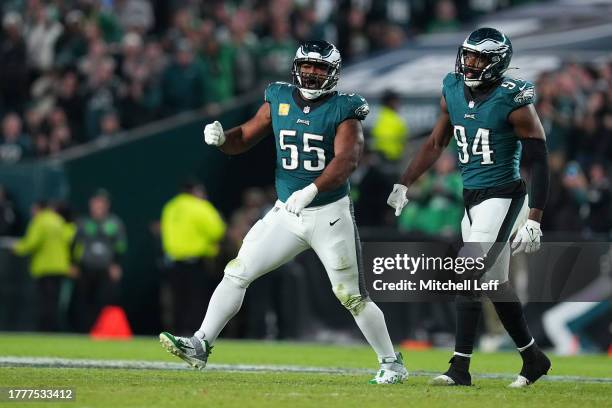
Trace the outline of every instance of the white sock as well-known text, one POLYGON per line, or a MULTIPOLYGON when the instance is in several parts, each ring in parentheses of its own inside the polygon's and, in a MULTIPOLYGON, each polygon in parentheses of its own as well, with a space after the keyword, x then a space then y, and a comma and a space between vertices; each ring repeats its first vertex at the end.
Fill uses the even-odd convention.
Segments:
POLYGON ((246 289, 239 286, 228 278, 224 277, 215 290, 209 302, 207 311, 200 329, 195 332, 195 336, 201 339, 206 339, 212 345, 221 331, 227 323, 240 309, 245 295, 246 289))
POLYGON ((395 359, 395 352, 387 328, 383 312, 378 307, 375 303, 367 300, 365 308, 359 314, 354 316, 355 321, 366 339, 377 355, 380 362, 384 358, 391 358, 395 359))

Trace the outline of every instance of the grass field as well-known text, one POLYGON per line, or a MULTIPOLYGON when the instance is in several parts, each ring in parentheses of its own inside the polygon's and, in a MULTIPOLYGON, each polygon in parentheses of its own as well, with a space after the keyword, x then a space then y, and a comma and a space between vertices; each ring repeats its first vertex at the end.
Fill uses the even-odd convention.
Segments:
MULTIPOLYGON (((528 389, 513 390, 506 387, 520 368, 520 358, 514 353, 476 354, 472 364, 475 387, 433 387, 428 385, 430 373, 444 371, 450 354, 449 350, 403 351, 407 367, 414 374, 403 385, 375 386, 366 384, 371 375, 363 369, 375 370, 377 365, 372 352, 365 346, 336 346, 305 344, 234 341, 218 341, 210 360, 212 370, 198 371, 179 369, 173 364, 168 369, 66 368, 16 366, 1 359, 9 357, 50 357, 68 359, 111 360, 138 361, 176 363, 182 362, 163 351, 156 338, 139 338, 126 342, 92 341, 85 337, 0 334, 0 387, 38 388, 69 387, 76 389, 76 402, 47 403, 43 406, 88 407, 157 407, 162 406, 205 407, 392 407, 397 406, 421 407, 523 406, 532 407, 612 407, 612 359, 605 356, 554 357, 551 377, 528 389), (220 364, 250 366, 289 365, 299 372, 287 372, 261 367, 262 372, 235 371, 229 366, 213 367, 220 364), (334 368, 345 369, 346 373, 334 374, 305 371, 314 368, 326 369, 334 368)), ((6 406, 41 406, 36 403, 0 403, 6 406)))

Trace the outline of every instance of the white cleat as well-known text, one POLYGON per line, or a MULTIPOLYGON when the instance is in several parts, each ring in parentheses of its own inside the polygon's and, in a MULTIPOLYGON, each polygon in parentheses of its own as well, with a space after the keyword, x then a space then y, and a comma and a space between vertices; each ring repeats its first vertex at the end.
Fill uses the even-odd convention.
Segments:
POLYGON ((443 374, 436 377, 431 380, 431 385, 442 386, 451 386, 456 385, 455 381, 450 377, 444 374, 443 374))
POLYGON ((510 388, 523 388, 529 386, 531 383, 527 378, 521 375, 518 375, 516 380, 507 386, 510 388))
POLYGON ((401 353, 396 353, 396 359, 390 362, 383 361, 380 368, 373 379, 369 380, 369 384, 395 384, 402 383, 408 376, 408 372, 403 363, 403 359, 401 353))
POLYGON ((163 332, 158 336, 162 347, 170 353, 180 358, 196 369, 202 370, 206 365, 208 357, 211 353, 213 347, 209 345, 208 340, 200 340, 194 336, 189 338, 185 337, 174 336, 167 332, 163 332))

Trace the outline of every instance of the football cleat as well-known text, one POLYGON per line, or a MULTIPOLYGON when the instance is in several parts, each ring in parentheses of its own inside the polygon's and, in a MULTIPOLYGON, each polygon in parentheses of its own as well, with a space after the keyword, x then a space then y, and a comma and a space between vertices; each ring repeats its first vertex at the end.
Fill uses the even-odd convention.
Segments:
POLYGON ((164 348, 170 353, 182 359, 191 366, 197 369, 202 370, 206 365, 208 357, 211 353, 213 347, 209 345, 208 340, 201 340, 194 336, 189 338, 185 337, 174 336, 167 332, 162 332, 159 336, 160 342, 164 348))
POLYGON ((472 386, 471 377, 469 370, 469 358, 458 356, 454 356, 448 361, 451 365, 449 369, 443 374, 436 377, 431 380, 431 385, 444 386, 472 386))
POLYGON ((369 380, 369 384, 393 384, 402 383, 408 376, 408 372, 403 363, 403 358, 401 353, 396 353, 396 357, 394 360, 388 359, 389 361, 385 359, 381 362, 381 366, 373 379, 369 380))
POLYGON ((547 374, 551 367, 551 363, 548 357, 540 350, 536 348, 532 356, 524 358, 522 369, 516 380, 509 385, 510 388, 521 388, 526 387, 536 382, 538 379, 547 374))

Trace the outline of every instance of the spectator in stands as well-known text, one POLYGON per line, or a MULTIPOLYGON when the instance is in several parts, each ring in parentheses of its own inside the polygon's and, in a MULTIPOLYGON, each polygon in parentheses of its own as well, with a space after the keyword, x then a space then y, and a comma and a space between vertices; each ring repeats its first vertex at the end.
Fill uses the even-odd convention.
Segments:
POLYGON ((28 65, 32 73, 32 77, 36 77, 50 70, 54 66, 55 49, 55 45, 63 31, 62 24, 55 20, 51 7, 46 6, 42 3, 32 3, 37 5, 27 11, 32 14, 32 20, 27 23, 25 29, 25 37, 27 48, 28 65))
POLYGON ((29 155, 30 151, 30 142, 28 137, 22 133, 22 123, 20 117, 15 113, 9 113, 2 119, 2 137, 0 140, 0 164, 5 163, 9 164, 18 162, 29 155))
POLYGON ((84 117, 85 101, 83 96, 79 89, 79 83, 77 75, 74 71, 67 71, 61 78, 57 85, 55 92, 56 104, 65 112, 74 140, 80 143, 85 142, 87 139, 84 134, 84 117))
POLYGON ((203 73, 205 80, 204 98, 207 103, 219 103, 229 100, 234 94, 234 50, 230 44, 220 42, 213 36, 202 37, 201 55, 203 73))
POLYGON ((78 278, 76 284, 76 299, 78 318, 77 324, 79 331, 86 332, 90 330, 102 308, 107 305, 116 305, 119 301, 119 286, 123 273, 121 265, 121 260, 127 249, 127 240, 124 224, 118 216, 110 212, 111 205, 110 196, 106 190, 100 189, 93 194, 89 201, 89 215, 78 221, 77 231, 73 243, 74 271, 78 278))
POLYGON ((41 201, 34 204, 32 208, 32 219, 23 238, 17 242, 14 248, 15 253, 22 256, 31 255, 30 271, 36 282, 39 315, 38 328, 42 331, 55 331, 59 330, 60 314, 59 304, 60 300, 60 291, 65 280, 69 276, 70 264, 70 243, 74 234, 74 227, 65 222, 63 218, 48 206, 46 202, 41 201))
POLYGON ((72 139, 71 132, 69 127, 64 125, 65 126, 59 126, 51 130, 48 141, 49 141, 49 154, 56 154, 72 145, 72 139))
POLYGON ((337 21, 338 39, 338 47, 341 52, 344 61, 349 61, 365 54, 370 47, 369 39, 366 34, 367 16, 366 4, 362 3, 354 5, 349 1, 344 1, 339 4, 337 21))
POLYGON ((93 139, 99 134, 100 130, 99 126, 101 117, 108 112, 116 110, 118 103, 120 83, 114 73, 116 65, 113 59, 109 58, 105 58, 100 61, 100 65, 96 66, 90 77, 89 82, 88 96, 86 104, 85 119, 86 131, 89 139, 93 139))
POLYGON ((174 329, 177 333, 188 334, 200 323, 201 311, 206 309, 206 305, 214 287, 213 276, 214 266, 212 262, 219 253, 219 243, 225 234, 226 226, 221 216, 211 202, 207 200, 204 187, 200 184, 189 182, 184 184, 182 191, 163 206, 161 217, 161 235, 164 253, 170 263, 169 280, 173 301, 172 312, 174 329))
POLYGON ((64 29, 55 44, 55 65, 59 68, 66 68, 75 66, 77 61, 87 53, 87 40, 83 31, 84 23, 84 17, 82 12, 75 8, 67 13, 64 20, 64 29))
POLYGON ((572 231, 579 232, 583 230, 585 225, 584 220, 586 215, 588 215, 588 181, 579 163, 573 161, 566 164, 562 180, 563 187, 566 193, 564 203, 559 213, 555 214, 558 219, 555 229, 565 231, 572 231))
POLYGON ((100 123, 101 132, 98 137, 110 137, 115 135, 122 130, 121 129, 118 114, 113 111, 104 114, 101 119, 101 125, 100 123))
POLYGON ((431 235, 456 236, 460 233, 461 220, 464 212, 463 201, 463 190, 461 176, 456 170, 455 157, 451 152, 444 152, 434 165, 435 174, 427 174, 420 180, 418 188, 414 190, 411 201, 403 212, 399 220, 399 226, 401 230, 423 232, 431 235))
POLYGON ((373 125, 371 132, 373 138, 372 149, 381 154, 384 159, 392 162, 396 162, 402 159, 409 132, 406 122, 399 113, 401 105, 401 100, 400 95, 391 90, 386 90, 383 95, 381 100, 382 104, 373 125))
POLYGON ((15 208, 14 204, 11 200, 6 189, 3 185, 0 185, 0 236, 12 236, 16 235, 18 226, 18 217, 15 208))
POLYGON ((202 107, 204 103, 204 98, 205 80, 202 70, 201 64, 195 59, 191 43, 187 40, 181 40, 176 48, 175 57, 174 61, 167 67, 163 75, 162 82, 163 108, 163 114, 167 116, 175 114, 182 111, 196 109, 202 107))
POLYGON ((3 35, 0 39, 0 111, 10 109, 20 112, 23 110, 28 97, 28 75, 26 51, 26 46, 22 34, 23 27, 21 15, 16 12, 7 12, 2 19, 3 35))
POLYGON ((460 24, 457 15, 457 9, 455 3, 450 0, 438 0, 435 6, 435 17, 426 28, 429 33, 442 32, 452 32, 460 30, 460 24))
POLYGON ((379 154, 366 147, 363 153, 358 167, 351 176, 351 197, 355 204, 355 215, 358 225, 367 226, 373 226, 394 225, 396 217, 384 200, 380 200, 380 196, 384 196, 385 192, 392 188, 395 178, 391 178, 381 170, 381 158, 379 154))
POLYGON ((610 182, 607 176, 605 166, 601 163, 595 163, 590 167, 589 174, 589 184, 587 194, 589 205, 589 211, 587 221, 587 225, 590 231, 596 233, 610 234, 612 226, 611 217, 611 190, 610 182))
POLYGON ((234 90, 236 95, 240 95, 252 90, 257 82, 257 69, 256 50, 258 46, 258 38, 252 31, 252 17, 246 9, 239 9, 233 16, 229 28, 229 33, 231 45, 234 50, 234 64, 233 68, 234 84, 234 90))
POLYGON ((263 39, 260 46, 258 58, 260 78, 265 83, 274 81, 283 80, 291 82, 290 74, 297 46, 296 41, 292 38, 288 19, 282 15, 270 21, 271 36, 263 39))
POLYGON ((128 84, 134 81, 144 82, 149 76, 149 68, 146 63, 144 52, 144 46, 142 38, 139 34, 132 32, 125 34, 122 40, 121 55, 121 62, 119 72, 119 74, 124 81, 128 84))
POLYGON ((143 34, 149 31, 154 26, 154 13, 150 1, 146 0, 116 0, 114 3, 114 12, 120 25, 124 32, 127 32, 133 30, 143 34))

